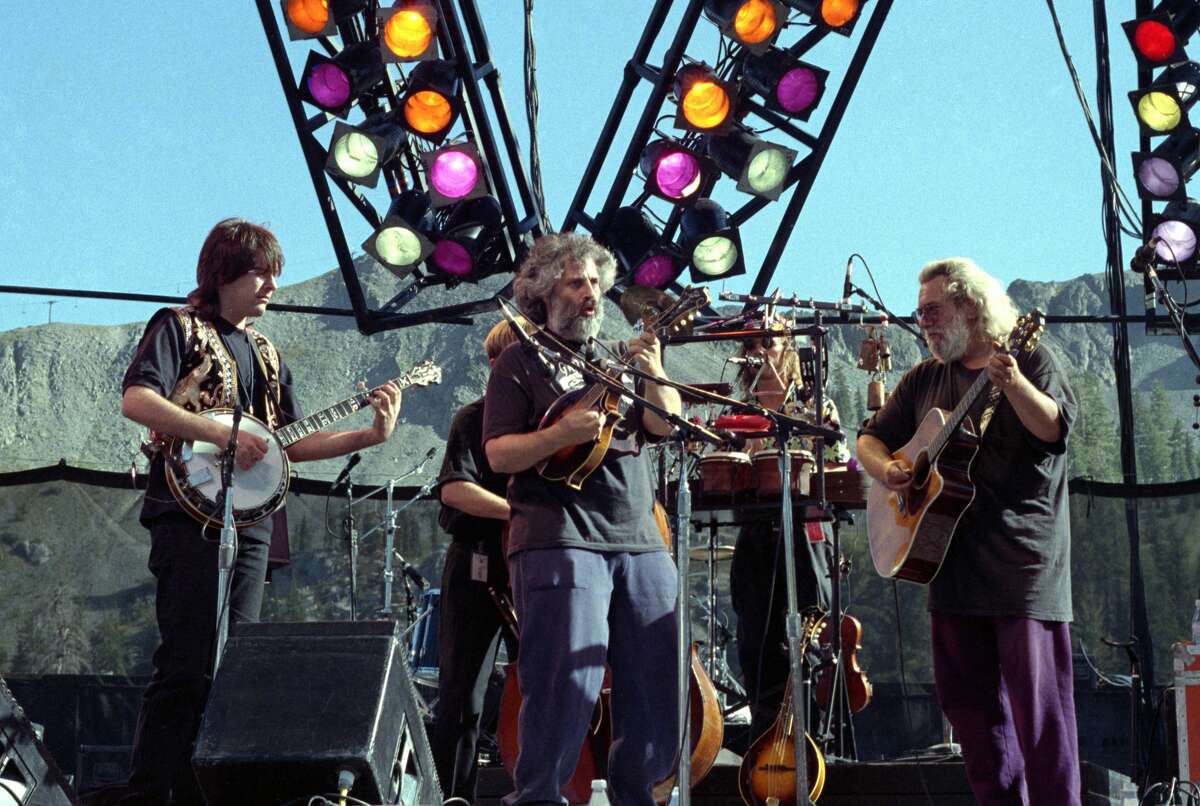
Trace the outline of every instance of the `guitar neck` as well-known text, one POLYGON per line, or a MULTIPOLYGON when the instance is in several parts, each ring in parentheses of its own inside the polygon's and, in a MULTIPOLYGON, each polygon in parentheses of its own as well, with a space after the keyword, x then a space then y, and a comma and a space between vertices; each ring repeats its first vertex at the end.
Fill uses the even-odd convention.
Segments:
MULTIPOLYGON (((295 442, 311 434, 321 430, 347 417, 364 408, 369 407, 371 390, 360 393, 306 416, 275 431, 282 447, 286 448, 295 442)), ((404 378, 393 380, 402 390, 411 385, 404 378)))
POLYGON ((962 398, 930 445, 928 454, 933 458, 937 457, 966 417, 969 410, 975 403, 990 387, 990 382, 986 370, 981 372, 967 392, 962 398))

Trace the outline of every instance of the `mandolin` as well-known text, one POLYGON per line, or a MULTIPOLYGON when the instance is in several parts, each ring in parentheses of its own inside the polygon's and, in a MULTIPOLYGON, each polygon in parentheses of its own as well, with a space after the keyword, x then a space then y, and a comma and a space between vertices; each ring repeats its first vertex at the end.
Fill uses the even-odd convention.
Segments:
MULTIPOLYGON (((795 745, 797 733, 792 708, 793 689, 789 678, 778 715, 772 726, 752 743, 741 763, 738 777, 739 791, 746 806, 775 806, 796 802, 797 780, 795 761, 795 745)), ((809 787, 809 799, 814 802, 821 796, 825 781, 825 763, 823 754, 810 736, 802 731, 806 745, 806 768, 809 787)))
MULTIPOLYGON (((538 464, 537 470, 545 479, 564 482, 573 489, 579 490, 582 484, 602 463, 610 445, 613 430, 620 418, 619 405, 621 396, 603 383, 595 383, 563 394, 552 403, 540 421, 538 430, 549 428, 569 412, 577 410, 595 410, 604 414, 604 421, 598 438, 580 444, 564 447, 538 464)), ((683 328, 695 315, 699 309, 709 304, 710 299, 708 290, 688 287, 665 311, 644 310, 643 331, 670 333, 683 328)), ((619 382, 619 378, 613 375, 612 380, 619 382)))

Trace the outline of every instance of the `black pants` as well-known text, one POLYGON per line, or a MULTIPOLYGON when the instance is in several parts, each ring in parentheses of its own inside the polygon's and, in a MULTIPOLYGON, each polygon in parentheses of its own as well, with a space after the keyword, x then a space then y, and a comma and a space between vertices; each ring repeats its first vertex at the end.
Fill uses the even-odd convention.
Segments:
MULTIPOLYGON (((203 804, 200 793, 191 770, 190 757, 210 685, 215 638, 218 570, 217 558, 219 530, 209 529, 203 539, 200 524, 184 514, 158 516, 150 526, 151 548, 148 566, 156 579, 156 615, 161 641, 153 656, 154 675, 144 695, 135 736, 127 804, 203 804)), ((271 521, 240 531, 237 556, 232 578, 229 612, 231 623, 258 620, 264 591, 271 521)))
POLYGON ((515 648, 488 591, 489 584, 500 593, 508 592, 508 577, 498 538, 478 541, 454 540, 447 549, 442 579, 438 641, 439 693, 431 744, 438 777, 446 797, 456 796, 474 802, 476 795, 477 767, 476 757, 486 692, 502 635, 508 644, 509 657, 515 659, 515 648), (488 583, 471 580, 471 556, 477 550, 488 557, 488 583))
MULTIPOLYGON (((737 616, 738 655, 751 710, 751 741, 770 727, 778 712, 789 672, 789 660, 786 645, 785 617, 787 606, 784 554, 778 521, 766 521, 745 526, 739 533, 730 570, 731 602, 737 616)), ((831 596, 829 529, 823 526, 825 541, 810 543, 803 522, 796 520, 794 532, 798 602, 799 609, 816 606, 828 609, 831 596)))

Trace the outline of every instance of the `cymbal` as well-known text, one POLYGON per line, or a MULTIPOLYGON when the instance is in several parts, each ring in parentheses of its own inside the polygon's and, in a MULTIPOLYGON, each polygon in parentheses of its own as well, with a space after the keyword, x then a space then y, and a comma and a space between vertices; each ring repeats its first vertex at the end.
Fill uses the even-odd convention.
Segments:
MULTIPOLYGON (((707 562, 709 559, 709 547, 705 546, 699 546, 689 549, 689 559, 696 561, 707 562)), ((717 545, 715 552, 717 562, 722 562, 732 559, 735 549, 733 545, 717 545)))
POLYGON ((665 310, 673 304, 673 297, 661 290, 644 286, 631 286, 621 294, 618 304, 624 316, 631 325, 637 324, 642 318, 644 307, 648 305, 661 310, 665 310))

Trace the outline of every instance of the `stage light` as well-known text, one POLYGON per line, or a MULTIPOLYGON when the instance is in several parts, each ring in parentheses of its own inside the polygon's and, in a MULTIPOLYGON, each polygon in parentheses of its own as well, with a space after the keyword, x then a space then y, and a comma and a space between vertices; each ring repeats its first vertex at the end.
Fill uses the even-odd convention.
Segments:
POLYGON ((737 190, 772 200, 778 199, 786 183, 789 171, 798 152, 760 139, 742 129, 724 137, 708 137, 707 152, 722 172, 737 180, 737 190))
POLYGON ((430 267, 456 281, 475 281, 502 270, 502 250, 489 250, 499 236, 502 214, 498 201, 492 196, 482 196, 463 202, 450 211, 440 239, 436 243, 427 263, 430 267))
POLYGON ((1195 200, 1188 199, 1184 201, 1174 201, 1168 204, 1162 213, 1153 218, 1152 236, 1161 240, 1155 247, 1155 253, 1158 260, 1169 266, 1178 265, 1181 270, 1195 268, 1196 262, 1197 236, 1200 231, 1200 209, 1195 200))
POLYGON ((1172 134, 1150 153, 1141 152, 1133 155, 1135 173, 1140 197, 1153 200, 1177 200, 1186 198, 1185 182, 1200 168, 1200 132, 1190 126, 1172 134))
POLYGON ((735 41, 752 53, 760 52, 768 48, 777 37, 786 18, 786 11, 778 0, 705 0, 705 12, 719 27, 724 35, 735 41))
POLYGON ((676 75, 674 86, 674 95, 679 105, 675 122, 676 127, 696 131, 721 134, 729 130, 732 123, 733 101, 735 94, 731 85, 720 79, 712 69, 703 63, 692 63, 680 69, 676 75))
POLYGON ((1189 125, 1188 112, 1195 103, 1200 86, 1200 63, 1187 62, 1166 69, 1150 86, 1128 93, 1142 131, 1149 136, 1168 134, 1179 127, 1189 125))
POLYGON ((639 166, 646 181, 646 190, 653 195, 675 203, 688 203, 697 199, 705 178, 712 170, 711 163, 700 154, 673 141, 664 139, 649 143, 643 150, 639 166))
POLYGON ((1193 0, 1164 0, 1148 14, 1122 24, 1139 65, 1152 68, 1165 66, 1182 62, 1187 59, 1183 46, 1200 25, 1200 9, 1193 0))
POLYGON ((330 36, 337 33, 336 25, 345 18, 366 8, 366 0, 281 0, 280 4, 290 40, 299 40, 330 36))
POLYGON ((379 16, 381 55, 386 62, 408 62, 423 61, 436 58, 437 41, 436 36, 438 16, 433 6, 421 0, 400 0, 393 8, 382 10, 379 16))
POLYGON ((385 117, 372 121, 366 121, 357 127, 338 121, 335 126, 325 167, 328 173, 354 183, 375 188, 383 166, 397 154, 404 140, 405 134, 401 127, 391 122, 385 117))
POLYGON ((806 121, 818 104, 824 92, 829 73, 825 70, 797 59, 783 50, 773 48, 761 54, 748 56, 744 62, 743 77, 745 88, 762 98, 764 106, 780 114, 806 121))
POLYGON ((394 199, 384 219, 362 245, 363 249, 397 277, 404 277, 433 252, 434 246, 427 236, 433 229, 434 223, 429 196, 423 191, 410 189, 403 192, 394 199))
POLYGON ((433 207, 441 207, 486 195, 488 191, 482 159, 478 151, 473 144, 466 142, 444 147, 422 154, 433 207))
POLYGON ((710 199, 700 199, 691 207, 684 210, 681 221, 680 230, 685 255, 691 267, 691 276, 694 282, 705 282, 745 274, 745 267, 738 230, 728 225, 728 215, 720 205, 710 199))
POLYGON ((846 36, 850 35, 861 13, 863 0, 784 0, 788 5, 808 15, 816 25, 846 36))
POLYGON ((612 250, 624 273, 628 275, 633 285, 662 289, 670 285, 682 272, 684 262, 681 255, 674 245, 664 241, 646 213, 636 207, 622 207, 615 211, 602 239, 612 250))
POLYGON ((385 68, 380 60, 377 47, 365 44, 345 50, 333 59, 315 51, 310 53, 300 80, 299 91, 301 99, 332 115, 344 118, 352 106, 356 97, 365 90, 378 84, 386 78, 385 68))
POLYGON ((445 138, 458 115, 457 108, 460 83, 454 64, 441 60, 431 60, 419 63, 410 72, 402 102, 405 125, 413 133, 432 142, 440 142, 445 138))

